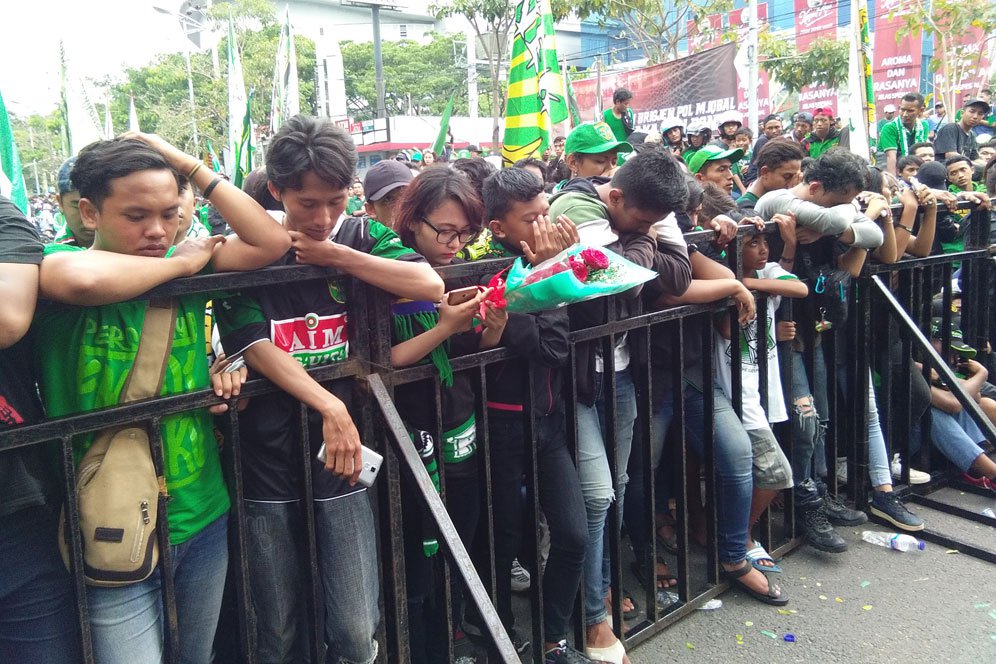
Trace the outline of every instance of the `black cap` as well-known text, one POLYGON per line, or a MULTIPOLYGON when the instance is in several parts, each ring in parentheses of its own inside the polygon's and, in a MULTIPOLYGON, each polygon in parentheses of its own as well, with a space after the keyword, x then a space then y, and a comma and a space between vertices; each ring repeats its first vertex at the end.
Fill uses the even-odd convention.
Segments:
POLYGON ((947 171, 944 162, 932 161, 923 164, 918 170, 916 177, 917 181, 926 186, 932 189, 946 189, 947 171))
POLYGON ((363 187, 366 198, 372 202, 379 200, 395 189, 408 185, 414 179, 410 168, 399 161, 391 160, 382 160, 375 164, 367 171, 363 183, 363 187))
POLYGON ((965 100, 963 104, 963 108, 967 108, 971 106, 978 106, 983 108, 983 113, 987 114, 990 112, 991 108, 990 104, 982 99, 976 98, 970 98, 965 100))
POLYGON ((472 144, 467 147, 467 151, 474 153, 474 152, 478 153, 482 152, 479 146, 472 144))

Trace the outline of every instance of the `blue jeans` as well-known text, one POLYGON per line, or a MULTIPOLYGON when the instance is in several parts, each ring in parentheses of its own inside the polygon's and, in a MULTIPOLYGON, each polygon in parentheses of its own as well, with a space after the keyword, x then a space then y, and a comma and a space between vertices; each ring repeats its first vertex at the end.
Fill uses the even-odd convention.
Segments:
POLYGON ((81 661, 81 654, 71 579, 57 550, 57 517, 49 506, 37 506, 23 509, 0 518, 0 625, 0 662, 28 662, 32 664, 61 664, 81 661))
MULTIPOLYGON (((745 559, 752 490, 753 453, 749 437, 727 398, 720 388, 714 388, 713 434, 714 438, 714 458, 718 480, 716 485, 718 545, 720 561, 724 563, 737 563, 745 559)), ((700 459, 704 459, 706 417, 703 393, 689 384, 685 389, 684 407, 686 440, 690 448, 700 459)), ((665 437, 673 416, 673 392, 669 389, 663 389, 660 396, 661 403, 654 414, 654 438, 651 442, 655 469, 662 455, 665 437)))
POLYGON ((637 415, 634 383, 627 369, 615 373, 616 389, 616 413, 614 431, 614 445, 616 469, 615 481, 619 490, 614 490, 607 454, 609 445, 605 438, 606 423, 602 374, 596 374, 596 400, 593 406, 577 404, 578 471, 587 514, 588 542, 585 550, 584 583, 585 619, 588 626, 603 622, 608 618, 603 598, 608 594, 611 577, 608 541, 604 536, 607 512, 614 496, 617 500, 616 508, 620 515, 628 476, 626 470, 632 446, 634 423, 637 415))
MULTIPOLYGON (((219 616, 228 562, 228 515, 224 514, 190 539, 171 548, 180 649, 180 661, 184 664, 206 664, 212 661, 212 646, 219 616)), ((160 570, 158 566, 154 573, 143 582, 115 588, 87 587, 95 660, 100 664, 154 664, 163 660, 163 627, 160 570)))
POLYGON ((931 436, 934 446, 942 452, 946 458, 963 472, 967 472, 978 457, 984 452, 978 443, 984 441, 985 437, 964 409, 954 416, 935 407, 931 407, 931 436))
MULTIPOLYGON (((319 570, 324 592, 327 664, 367 664, 377 657, 377 644, 374 637, 379 618, 379 573, 373 512, 367 491, 359 491, 346 496, 314 501, 319 570)), ((260 662, 296 662, 295 648, 303 612, 300 601, 301 585, 301 557, 298 542, 302 532, 303 522, 298 502, 272 503, 244 501, 250 519, 248 560, 251 574, 251 590, 257 621, 257 650, 260 662)))

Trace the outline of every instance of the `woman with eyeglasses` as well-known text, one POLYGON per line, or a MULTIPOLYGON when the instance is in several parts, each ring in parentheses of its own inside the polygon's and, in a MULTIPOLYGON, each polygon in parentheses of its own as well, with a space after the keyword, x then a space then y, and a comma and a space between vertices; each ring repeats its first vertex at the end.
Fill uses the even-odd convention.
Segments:
MULTIPOLYGON (((438 458, 442 459, 445 500, 450 517, 468 550, 474 538, 479 518, 480 492, 476 436, 475 391, 471 372, 453 372, 449 359, 498 346, 508 315, 487 299, 488 289, 474 291, 476 280, 469 278, 444 279, 447 292, 440 303, 400 300, 392 306, 394 329, 392 363, 396 368, 429 362, 437 368, 440 388, 437 402, 433 379, 396 386, 395 401, 437 489, 439 485, 438 458), (441 424, 437 424, 437 404, 441 424)), ((454 256, 481 231, 484 207, 469 180, 462 173, 445 168, 426 169, 408 185, 395 213, 396 228, 403 244, 423 255, 434 268, 462 262, 454 256)), ((445 614, 440 586, 433 582, 441 568, 432 561, 439 559, 435 528, 413 493, 414 486, 402 485, 412 662, 446 662, 445 614)), ((460 593, 454 593, 455 624, 460 624, 460 593)))

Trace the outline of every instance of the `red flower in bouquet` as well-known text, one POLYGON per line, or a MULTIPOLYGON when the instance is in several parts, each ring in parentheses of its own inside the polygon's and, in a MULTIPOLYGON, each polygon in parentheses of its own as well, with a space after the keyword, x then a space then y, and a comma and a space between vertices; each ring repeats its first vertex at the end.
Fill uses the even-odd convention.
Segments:
POLYGON ((569 259, 570 266, 576 278, 583 283, 588 279, 589 273, 588 267, 583 260, 578 260, 575 256, 571 256, 569 259))
POLYGON ((580 252, 580 255, 586 265, 594 270, 600 270, 608 268, 610 263, 608 257, 602 252, 593 248, 587 248, 580 252))
POLYGON ((541 280, 567 270, 567 266, 562 262, 558 262, 541 269, 532 271, 524 282, 524 286, 541 280))

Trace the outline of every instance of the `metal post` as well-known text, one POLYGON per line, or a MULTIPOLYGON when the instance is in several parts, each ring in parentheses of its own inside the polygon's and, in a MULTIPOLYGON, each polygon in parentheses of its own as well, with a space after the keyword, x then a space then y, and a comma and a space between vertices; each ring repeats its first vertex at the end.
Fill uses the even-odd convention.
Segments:
POLYGON ((379 6, 375 5, 371 5, 372 22, 373 30, 373 46, 375 66, 375 84, 377 99, 376 117, 381 118, 387 117, 386 112, 385 93, 381 44, 379 6))
POLYGON ((603 112, 602 91, 602 70, 601 55, 596 57, 596 104, 594 121, 596 122, 600 121, 603 112))
POLYGON ((748 103, 748 120, 747 125, 753 133, 754 137, 758 137, 758 98, 757 94, 758 86, 758 29, 757 0, 748 0, 748 32, 747 51, 748 73, 747 99, 748 103))
POLYGON ((189 46, 185 46, 184 54, 187 74, 188 92, 189 101, 191 112, 192 131, 194 146, 194 150, 198 156, 200 152, 196 116, 196 108, 192 75, 190 52, 189 46))

